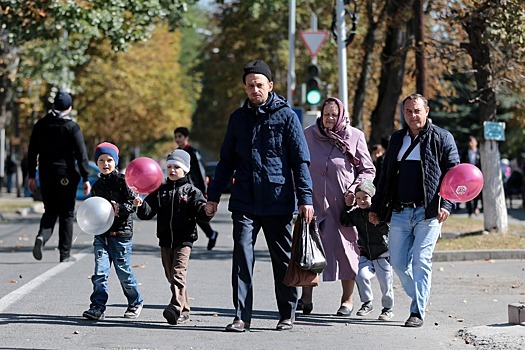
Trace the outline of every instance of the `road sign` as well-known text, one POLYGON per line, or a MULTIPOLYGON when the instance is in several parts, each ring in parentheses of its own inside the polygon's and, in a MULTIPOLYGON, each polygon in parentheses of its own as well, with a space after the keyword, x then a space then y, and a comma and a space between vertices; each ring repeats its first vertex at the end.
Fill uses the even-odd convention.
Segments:
POLYGON ((321 47, 328 37, 330 31, 301 31, 300 34, 311 56, 315 57, 319 51, 321 47))

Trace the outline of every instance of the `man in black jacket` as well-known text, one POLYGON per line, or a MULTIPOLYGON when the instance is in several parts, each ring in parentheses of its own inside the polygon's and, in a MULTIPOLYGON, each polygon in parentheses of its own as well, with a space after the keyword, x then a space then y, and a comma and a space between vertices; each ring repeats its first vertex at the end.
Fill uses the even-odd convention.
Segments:
POLYGON ((407 97, 402 104, 404 117, 407 127, 394 133, 391 138, 385 156, 377 191, 372 204, 369 215, 370 222, 377 225, 381 221, 390 221, 389 247, 391 264, 400 279, 405 291, 412 300, 409 317, 405 323, 405 327, 421 327, 430 295, 432 255, 436 243, 441 231, 441 226, 449 215, 454 204, 439 196, 440 184, 447 171, 459 163, 459 156, 453 136, 447 131, 432 124, 428 117, 429 111, 428 100, 423 96, 416 93, 407 97))
POLYGON ((59 91, 54 100, 54 108, 34 125, 30 139, 28 150, 28 186, 31 192, 35 193, 38 188, 36 181, 36 170, 38 165, 41 192, 45 210, 41 218, 39 231, 36 238, 33 250, 33 256, 38 260, 42 259, 44 245, 51 237, 57 218, 59 218, 59 239, 60 263, 75 260, 70 255, 72 241, 75 203, 77 186, 82 176, 83 182, 83 188, 86 195, 90 192, 91 188, 88 178, 88 160, 83 135, 79 126, 70 116, 72 108, 72 98, 67 92, 59 91), (75 169, 77 163, 80 173, 75 169))
MULTIPOLYGON (((177 127, 174 131, 175 142, 176 142, 179 148, 189 153, 191 167, 187 177, 190 183, 197 187, 205 196, 207 192, 206 174, 200 153, 197 149, 191 146, 189 142, 189 137, 190 133, 187 127, 177 127)), ((203 231, 208 238, 207 250, 212 250, 215 246, 218 234, 211 226, 209 222, 198 221, 197 224, 203 231)))

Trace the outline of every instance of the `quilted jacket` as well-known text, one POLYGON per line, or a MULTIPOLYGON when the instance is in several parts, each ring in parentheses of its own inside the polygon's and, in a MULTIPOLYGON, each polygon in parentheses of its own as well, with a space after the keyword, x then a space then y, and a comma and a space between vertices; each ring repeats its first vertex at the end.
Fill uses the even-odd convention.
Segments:
MULTIPOLYGON (((457 147, 454 139, 451 133, 441 128, 434 125, 427 121, 425 127, 420 133, 420 154, 423 177, 425 217, 427 219, 437 217, 440 207, 445 209, 451 213, 453 203, 447 200, 443 199, 439 196, 439 188, 443 177, 448 170, 459 163, 459 157, 457 147)), ((396 198, 397 162, 397 157, 403 143, 403 137, 409 132, 406 126, 392 135, 384 160, 376 194, 374 198, 370 211, 378 213, 382 221, 389 221, 393 203, 396 198)), ((410 187, 405 190, 409 191, 410 187)))
POLYGON ((124 175, 115 170, 111 173, 107 175, 101 174, 99 179, 94 183, 91 191, 91 195, 94 196, 102 197, 110 201, 115 201, 119 205, 118 213, 110 229, 105 233, 106 235, 110 232, 116 232, 117 236, 122 237, 132 237, 133 233, 133 217, 134 207, 132 206, 135 196, 131 190, 126 184, 124 175))
POLYGON ((263 106, 252 107, 247 99, 242 107, 233 112, 230 117, 214 179, 208 189, 208 201, 219 202, 222 189, 224 189, 234 173, 234 181, 229 202, 229 211, 262 216, 292 214, 296 208, 296 194, 299 205, 312 204, 312 183, 308 168, 310 156, 300 121, 284 98, 271 91, 267 101, 263 106))

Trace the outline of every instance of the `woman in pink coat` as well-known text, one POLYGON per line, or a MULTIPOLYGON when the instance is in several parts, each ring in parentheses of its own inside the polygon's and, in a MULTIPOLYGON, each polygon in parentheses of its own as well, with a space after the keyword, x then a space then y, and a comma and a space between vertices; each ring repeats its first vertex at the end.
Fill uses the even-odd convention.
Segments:
MULTIPOLYGON (((375 175, 375 168, 372 161, 363 132, 351 126, 349 118, 341 101, 331 96, 323 102, 321 115, 314 124, 305 129, 305 134, 311 157, 311 163, 309 168, 313 183, 313 201, 321 238, 325 249, 328 264, 323 273, 323 281, 332 281, 341 280, 342 286, 342 294, 340 306, 337 312, 337 316, 350 316, 353 309, 352 297, 358 268, 359 251, 357 243, 358 237, 355 227, 344 227, 340 221, 340 216, 345 206, 345 196, 350 196, 350 202, 354 202, 354 190, 363 179, 373 180, 375 175)), ((313 308, 312 295, 313 287, 303 287, 302 295, 297 308, 302 308, 304 314, 309 314, 313 308)))

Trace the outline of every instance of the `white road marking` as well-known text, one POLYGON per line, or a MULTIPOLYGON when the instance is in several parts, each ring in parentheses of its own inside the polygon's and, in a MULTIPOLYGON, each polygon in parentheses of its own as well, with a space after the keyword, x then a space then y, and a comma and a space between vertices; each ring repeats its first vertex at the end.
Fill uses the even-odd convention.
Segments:
MULTIPOLYGON (((60 263, 44 273, 33 279, 24 285, 8 294, 0 299, 0 312, 2 312, 10 306, 25 296, 26 296, 32 291, 56 275, 70 267, 70 266, 76 262, 67 262, 63 263, 60 263)), ((87 255, 92 255, 86 252, 84 253, 87 249, 73 256, 79 261, 87 255)), ((89 250, 93 250, 90 247, 89 250)))

